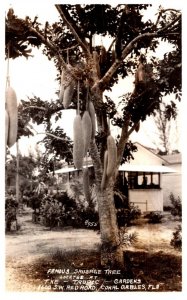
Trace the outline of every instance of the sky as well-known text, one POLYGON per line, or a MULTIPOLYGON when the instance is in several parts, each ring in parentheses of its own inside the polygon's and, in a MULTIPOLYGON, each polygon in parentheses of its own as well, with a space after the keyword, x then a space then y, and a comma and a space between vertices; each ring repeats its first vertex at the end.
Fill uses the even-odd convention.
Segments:
MULTIPOLYGON (((9 70, 11 86, 15 89, 18 100, 27 98, 35 95, 43 99, 56 100, 57 98, 56 92, 59 87, 59 83, 55 80, 56 76, 56 69, 52 61, 50 61, 42 54, 40 49, 33 49, 33 53, 34 57, 28 59, 20 57, 14 60, 10 60, 10 66, 9 70)), ((44 10, 42 2, 37 2, 37 5, 33 5, 34 2, 14 1, 7 2, 5 9, 6 13, 10 7, 13 7, 16 15, 23 18, 27 15, 34 19, 37 14, 40 23, 45 24, 47 19, 50 23, 57 21, 59 17, 58 12, 54 6, 53 1, 49 1, 46 5, 44 10)), ((138 133, 134 132, 130 138, 133 142, 137 141, 146 146, 154 148, 157 141, 156 127, 154 125, 152 119, 148 118, 146 122, 142 123, 138 133)), ((133 76, 130 79, 120 80, 118 85, 115 85, 111 94, 105 93, 115 99, 125 93, 133 90, 133 76)), ((20 140, 19 144, 21 153, 27 155, 30 150, 35 148, 36 142, 42 140, 42 134, 29 138, 25 137, 20 140)), ((70 120, 75 114, 75 112, 71 110, 63 111, 62 118, 60 122, 60 125, 69 136, 73 139, 72 123, 70 120)), ((181 109, 179 105, 179 115, 177 119, 177 123, 173 127, 177 126, 178 134, 174 133, 173 140, 174 148, 181 149, 181 109)), ((158 5, 153 5, 146 14, 144 18, 150 18, 155 21, 157 17, 155 9, 158 5)), ((171 46, 161 45, 158 54, 161 59, 167 47, 171 46)), ((172 7, 179 9, 181 8, 181 3, 172 0, 172 7)), ((14 145, 11 149, 12 154, 16 154, 16 146, 14 145)), ((112 132, 114 135, 118 134, 120 130, 113 129, 112 132)), ((42 126, 36 128, 39 133, 43 132, 42 126)), ((108 40, 103 42, 108 46, 111 42, 108 40)), ((96 43, 100 44, 100 37, 96 43)))

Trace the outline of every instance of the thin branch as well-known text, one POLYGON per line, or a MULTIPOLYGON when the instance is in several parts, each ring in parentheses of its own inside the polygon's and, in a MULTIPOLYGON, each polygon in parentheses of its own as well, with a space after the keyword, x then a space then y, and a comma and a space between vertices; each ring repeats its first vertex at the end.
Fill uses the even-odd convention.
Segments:
POLYGON ((175 24, 181 17, 181 15, 180 15, 177 17, 170 23, 163 28, 157 31, 158 34, 166 30, 175 24))
POLYGON ((108 53, 112 48, 112 47, 116 40, 116 38, 114 38, 109 47, 107 51, 108 53))
POLYGON ((46 108, 44 107, 33 106, 30 106, 23 108, 22 112, 23 111, 24 111, 31 108, 37 109, 41 110, 46 111, 46 108))
POLYGON ((140 120, 137 121, 137 122, 133 124, 133 125, 129 130, 127 134, 129 137, 135 129, 137 125, 140 120))
POLYGON ((180 12, 180 10, 175 9, 171 9, 167 8, 169 9, 162 9, 159 13, 155 24, 155 28, 157 26, 160 19, 163 13, 168 12, 166 11, 171 11, 180 12))
POLYGON ((166 9, 162 10, 162 12, 171 11, 179 12, 180 14, 180 10, 171 8, 166 9))
POLYGON ((41 134, 50 136, 56 139, 58 139, 64 141, 64 138, 59 137, 55 135, 48 132, 37 132, 38 135, 41 134))
POLYGON ((68 72, 71 72, 72 77, 76 80, 78 80, 79 79, 76 74, 79 73, 79 70, 75 68, 71 67, 71 69, 67 67, 66 61, 65 63, 63 56, 60 53, 61 50, 57 47, 51 42, 47 39, 45 39, 45 38, 41 33, 31 26, 30 28, 29 26, 29 30, 32 34, 33 33, 40 39, 43 44, 47 46, 54 54, 63 68, 68 72))
MULTIPOLYGON (((48 132, 37 132, 35 128, 34 130, 34 127, 30 124, 27 124, 28 127, 31 127, 29 128, 35 131, 36 136, 37 135, 41 135, 41 134, 50 136, 56 139, 64 141, 64 138, 62 138, 48 132)), ((67 150, 69 151, 64 151, 62 152, 67 153, 71 152, 72 156, 73 154, 71 150, 72 149, 67 150)), ((40 142, 42 142, 41 140, 40 142)))
POLYGON ((129 12, 128 4, 127 6, 126 4, 124 8, 123 8, 121 16, 119 21, 119 25, 116 37, 116 42, 115 51, 118 58, 120 58, 122 53, 122 45, 121 45, 123 29, 125 18, 125 17, 129 12))
POLYGON ((59 51, 66 52, 69 50, 75 49, 75 48, 79 46, 77 43, 76 45, 63 49, 62 49, 59 51))
POLYGON ((47 39, 45 39, 45 38, 41 33, 31 26, 30 28, 29 26, 29 30, 32 34, 33 33, 40 39, 42 43, 48 47, 55 55, 61 64, 65 69, 67 68, 66 65, 66 63, 61 55, 60 56, 59 50, 56 46, 47 39))
POLYGON ((80 34, 78 28, 73 22, 68 12, 60 5, 55 5, 61 17, 71 31, 77 41, 82 48, 85 54, 85 56, 90 56, 90 53, 89 48, 87 43, 84 39, 80 37, 80 34))
POLYGON ((159 21, 162 14, 162 11, 160 11, 157 18, 156 22, 154 26, 157 27, 159 21))

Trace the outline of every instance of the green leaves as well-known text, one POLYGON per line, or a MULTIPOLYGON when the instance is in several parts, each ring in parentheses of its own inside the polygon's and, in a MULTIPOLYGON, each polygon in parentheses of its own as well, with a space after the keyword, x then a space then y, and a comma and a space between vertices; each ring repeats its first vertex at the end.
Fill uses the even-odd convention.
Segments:
POLYGON ((36 35, 30 33, 30 26, 33 26, 33 28, 39 29, 39 25, 41 25, 37 22, 37 18, 32 22, 30 18, 26 15, 25 20, 22 19, 17 17, 14 13, 13 9, 9 9, 6 20, 5 19, 6 33, 5 37, 6 49, 6 55, 7 57, 9 52, 9 57, 14 59, 20 56, 23 56, 27 58, 31 56, 32 49, 28 46, 34 46, 38 47, 41 46, 41 42, 37 37, 36 35))

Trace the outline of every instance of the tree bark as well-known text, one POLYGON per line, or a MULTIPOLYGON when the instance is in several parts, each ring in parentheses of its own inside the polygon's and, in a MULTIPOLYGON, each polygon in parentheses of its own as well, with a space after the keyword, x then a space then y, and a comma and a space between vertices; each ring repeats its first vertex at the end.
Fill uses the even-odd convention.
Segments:
POLYGON ((92 140, 90 150, 95 171, 95 175, 96 189, 98 205, 99 216, 101 239, 102 244, 101 249, 101 265, 105 267, 113 267, 113 268, 117 267, 124 268, 123 255, 123 251, 121 243, 120 245, 119 231, 117 223, 116 212, 114 200, 114 194, 113 190, 115 177, 109 179, 106 189, 101 190, 102 171, 102 166, 96 144, 95 145, 95 140, 92 140))
POLYGON ((97 195, 98 201, 99 212, 100 226, 102 246, 101 249, 101 265, 112 268, 123 268, 124 266, 122 245, 120 244, 119 231, 117 223, 116 212, 114 201, 113 182, 110 182, 104 191, 99 190, 97 195))

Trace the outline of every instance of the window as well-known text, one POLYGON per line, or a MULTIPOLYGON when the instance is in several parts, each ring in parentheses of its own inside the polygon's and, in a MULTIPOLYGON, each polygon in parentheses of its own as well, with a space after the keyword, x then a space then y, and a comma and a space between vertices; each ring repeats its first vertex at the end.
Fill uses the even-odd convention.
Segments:
POLYGON ((151 173, 145 172, 129 172, 128 176, 128 180, 129 188, 132 189, 156 189, 160 188, 160 173, 156 173, 150 172, 151 173))

